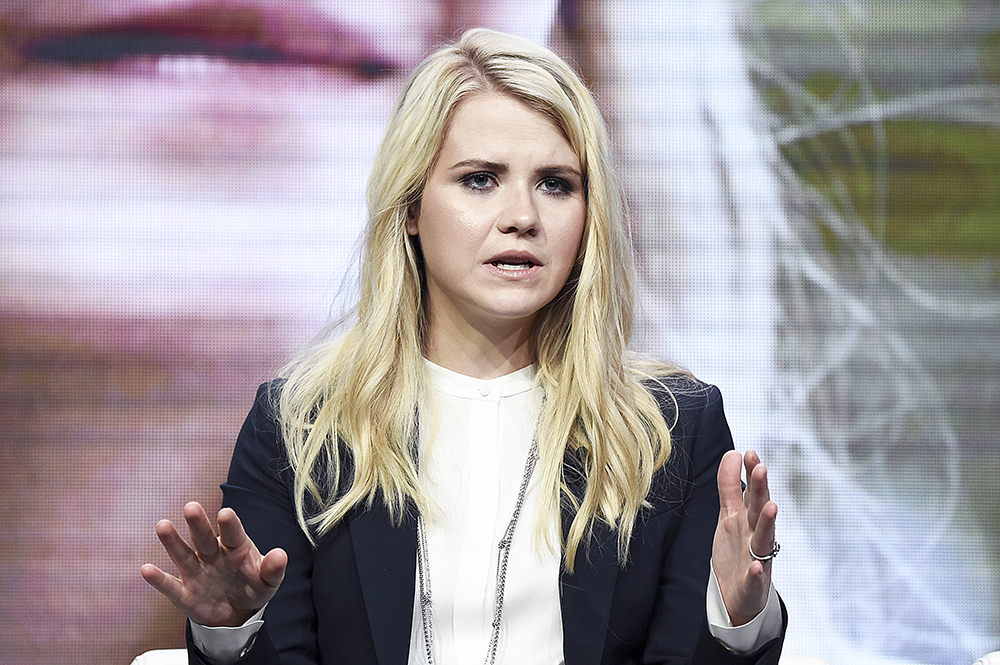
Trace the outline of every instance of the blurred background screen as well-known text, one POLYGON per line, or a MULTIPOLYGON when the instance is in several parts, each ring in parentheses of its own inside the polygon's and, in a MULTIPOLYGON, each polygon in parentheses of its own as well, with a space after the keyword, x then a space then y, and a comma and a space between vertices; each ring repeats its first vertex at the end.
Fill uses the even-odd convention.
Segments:
POLYGON ((964 664, 1000 646, 998 635, 1000 410, 1000 4, 992 0, 495 0, 491 2, 312 0, 3 0, 0 4, 0 380, 0 595, 0 663, 127 663, 142 650, 183 645, 183 618, 138 576, 144 561, 168 566, 152 527, 191 499, 217 509, 233 441, 258 383, 272 377, 294 350, 351 307, 367 170, 392 101, 412 67, 430 50, 476 24, 516 33, 549 45, 574 63, 595 91, 611 128, 632 214, 642 303, 635 347, 671 358, 722 389, 738 447, 762 450, 781 509, 776 582, 790 610, 786 652, 822 656, 835 665, 874 663, 964 664))

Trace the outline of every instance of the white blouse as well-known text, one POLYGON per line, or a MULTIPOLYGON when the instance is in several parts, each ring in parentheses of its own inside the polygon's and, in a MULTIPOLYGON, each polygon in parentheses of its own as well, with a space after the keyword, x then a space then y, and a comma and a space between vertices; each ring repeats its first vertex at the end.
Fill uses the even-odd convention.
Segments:
MULTIPOLYGON (((510 522, 521 484, 541 402, 541 393, 532 390, 535 371, 532 366, 495 379, 482 380, 459 374, 428 362, 432 402, 421 407, 420 434, 420 476, 437 509, 425 517, 433 615, 433 644, 438 665, 451 665, 484 662, 492 632, 499 543, 510 522)), ((497 662, 552 664, 563 663, 559 581, 560 558, 555 520, 548 521, 549 547, 534 534, 539 514, 539 472, 532 476, 510 548, 497 662)), ((427 662, 416 586, 409 663, 415 665, 427 662)))
MULTIPOLYGON (((491 636, 499 542, 512 517, 540 407, 542 395, 533 390, 534 366, 488 381, 465 376, 426 361, 430 379, 430 395, 420 414, 420 476, 436 509, 425 517, 432 601, 435 664, 456 665, 484 662, 491 636)), ((531 479, 511 546, 497 662, 563 665, 561 609, 559 594, 560 553, 536 537, 539 495, 537 471, 531 479)), ((729 621, 714 573, 708 583, 707 610, 711 633, 731 650, 749 654, 780 633, 782 622, 780 606, 773 584, 765 609, 750 623, 734 628, 729 621)), ((192 626, 193 643, 218 665, 233 664, 251 643, 263 622, 263 609, 240 628, 192 626)), ((426 663, 418 585, 416 581, 408 664, 415 665, 426 663)), ((545 524, 549 541, 559 548, 555 521, 545 524)))

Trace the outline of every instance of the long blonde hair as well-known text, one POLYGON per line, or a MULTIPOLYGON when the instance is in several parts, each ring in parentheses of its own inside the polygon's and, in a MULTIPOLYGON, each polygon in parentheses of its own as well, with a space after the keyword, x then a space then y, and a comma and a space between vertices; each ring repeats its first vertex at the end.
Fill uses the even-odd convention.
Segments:
POLYGON ((539 526, 547 519, 559 520, 565 502, 574 515, 564 543, 565 566, 570 570, 596 519, 617 530, 620 560, 625 560, 629 538, 656 471, 670 457, 670 431, 644 381, 651 377, 629 361, 626 348, 632 329, 633 287, 631 246, 622 192, 613 172, 606 129, 592 96, 573 70, 552 52, 525 39, 477 28, 464 34, 459 42, 433 53, 415 70, 392 111, 368 184, 369 221, 361 272, 357 321, 345 335, 315 343, 285 370, 279 400, 281 432, 295 476, 294 489, 298 521, 311 538, 321 537, 354 508, 380 496, 395 521, 400 523, 410 501, 420 510, 428 505, 410 448, 416 430, 415 413, 426 384, 422 353, 426 321, 419 250, 406 232, 407 209, 417 204, 456 107, 471 95, 487 91, 507 95, 548 116, 560 127, 578 156, 585 176, 587 207, 584 235, 575 267, 561 293, 538 314, 533 332, 537 380, 546 394, 539 430, 541 501, 539 526), (568 488, 563 463, 568 450, 576 456, 587 481, 581 498, 568 488))

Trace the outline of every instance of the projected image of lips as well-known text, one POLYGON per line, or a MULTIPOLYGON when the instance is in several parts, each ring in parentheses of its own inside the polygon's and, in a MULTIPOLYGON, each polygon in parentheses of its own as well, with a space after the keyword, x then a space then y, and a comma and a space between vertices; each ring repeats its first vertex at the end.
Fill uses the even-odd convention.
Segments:
POLYGON ((167 3, 151 8, 142 3, 116 3, 94 13, 76 24, 64 24, 65 18, 53 17, 53 24, 37 26, 21 37, 15 53, 25 63, 63 64, 77 67, 101 64, 119 64, 134 60, 150 60, 178 56, 196 56, 270 65, 300 65, 341 70, 363 79, 386 75, 400 67, 390 55, 379 51, 373 38, 350 28, 313 8, 299 4, 284 3, 273 6, 257 2, 229 4, 204 1, 188 3, 167 3))
POLYGON ((391 105, 407 74, 431 47, 473 24, 511 29, 544 41, 551 25, 555 2, 364 2, 347 1, 8 0, 0 4, 0 400, 0 428, 7 433, 0 462, 24 481, 0 486, 8 548, 0 544, 0 587, 13 594, 0 652, 23 665, 46 665, 54 661, 127 663, 142 650, 183 644, 183 620, 136 575, 137 563, 161 556, 150 526, 192 499, 215 504, 238 429, 257 383, 272 376, 291 353, 352 301, 357 240, 365 222, 364 189, 370 163, 391 105))

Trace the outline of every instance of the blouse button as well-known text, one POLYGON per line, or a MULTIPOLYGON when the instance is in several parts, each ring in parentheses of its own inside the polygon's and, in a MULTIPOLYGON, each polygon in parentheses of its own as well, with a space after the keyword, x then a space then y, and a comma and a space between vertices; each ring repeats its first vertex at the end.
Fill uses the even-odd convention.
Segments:
POLYGON ((481 396, 486 397, 490 395, 492 388, 489 383, 482 383, 479 388, 479 392, 481 396))

